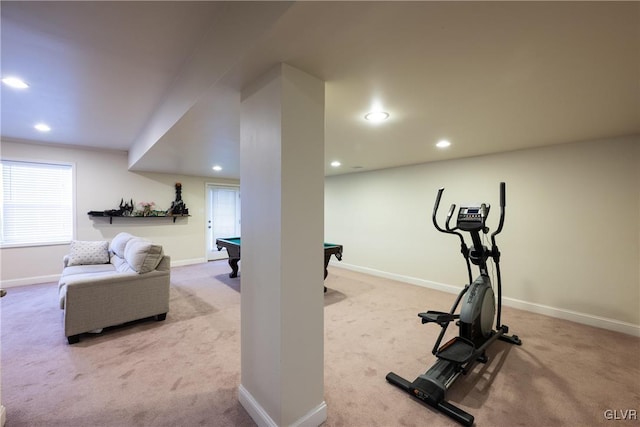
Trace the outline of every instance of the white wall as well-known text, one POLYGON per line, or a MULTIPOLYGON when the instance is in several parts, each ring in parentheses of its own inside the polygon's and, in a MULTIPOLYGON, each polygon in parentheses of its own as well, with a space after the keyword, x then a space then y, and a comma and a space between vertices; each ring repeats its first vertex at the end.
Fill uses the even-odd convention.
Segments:
MULTIPOLYGON (((238 183, 234 181, 209 178, 150 173, 136 173, 127 171, 128 160, 126 152, 91 150, 2 141, 2 158, 72 162, 75 164, 76 180, 76 240, 109 240, 122 230, 146 238, 163 245, 165 253, 171 256, 172 266, 206 261, 205 222, 205 182, 238 183), (106 218, 91 219, 86 213, 91 210, 116 209, 122 198, 133 199, 135 204, 142 201, 154 201, 157 209, 167 210, 175 198, 175 182, 182 182, 182 198, 188 207, 191 217, 178 219, 174 224, 171 219, 114 219, 111 225, 106 218)), ((1 284, 6 287, 57 280, 62 268, 62 258, 68 251, 68 245, 58 245, 22 248, 0 248, 1 284)))
MULTIPOLYGON (((466 281, 465 267, 454 237, 437 233, 431 223, 430 216, 437 188, 446 186, 441 215, 452 202, 487 201, 498 207, 498 181, 507 181, 507 213, 504 231, 497 240, 503 254, 502 262, 506 303, 538 311, 626 331, 640 324, 640 136, 569 144, 465 159, 331 177, 325 179, 325 240, 346 245, 342 266, 353 266, 421 284, 439 283, 459 286, 466 281)), ((122 230, 152 239, 164 245, 174 265, 205 260, 204 182, 214 180, 205 178, 128 172, 126 153, 43 146, 3 141, 1 155, 7 158, 68 161, 75 162, 77 182, 77 240, 109 239, 122 230), (155 201, 161 208, 168 208, 175 195, 173 186, 177 180, 183 183, 183 197, 193 217, 172 223, 114 221, 113 225, 90 219, 85 213, 90 210, 115 208, 121 197, 155 201)), ((62 256, 68 252, 67 245, 0 249, 0 277, 4 287, 55 280, 60 273, 62 256)), ((496 211, 491 211, 489 223, 496 218, 496 211)))
POLYGON ((491 202, 489 226, 495 229, 499 203, 499 181, 507 182, 507 202, 505 226, 497 241, 503 255, 501 261, 505 304, 635 334, 640 330, 640 136, 561 145, 363 173, 329 177, 325 181, 325 240, 344 244, 344 257, 341 265, 436 288, 440 284, 460 286, 466 282, 466 270, 456 237, 438 233, 431 222, 432 209, 438 187, 446 187, 441 206, 439 220, 443 221, 450 204, 468 201, 491 202))

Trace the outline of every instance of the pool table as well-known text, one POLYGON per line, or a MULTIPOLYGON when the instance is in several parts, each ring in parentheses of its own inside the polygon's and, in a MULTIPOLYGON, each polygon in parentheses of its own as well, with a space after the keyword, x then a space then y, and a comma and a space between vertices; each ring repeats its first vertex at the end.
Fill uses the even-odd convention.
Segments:
MULTIPOLYGON (((237 277, 238 269, 239 269, 238 264, 240 257, 241 237, 231 237, 233 238, 216 239, 216 246, 219 251, 226 247, 229 258, 228 261, 232 271, 229 276, 232 278, 237 277)), ((324 243, 324 278, 326 279, 328 272, 327 267, 332 254, 337 258, 340 262, 342 259, 343 246, 331 243, 324 243)))

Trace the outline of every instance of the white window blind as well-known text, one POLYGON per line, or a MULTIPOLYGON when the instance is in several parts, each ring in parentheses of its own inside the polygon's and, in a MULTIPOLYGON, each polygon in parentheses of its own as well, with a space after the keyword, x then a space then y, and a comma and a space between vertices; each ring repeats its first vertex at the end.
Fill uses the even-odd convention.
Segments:
POLYGON ((240 198, 238 189, 213 188, 211 198, 213 217, 213 235, 212 244, 218 238, 226 238, 240 236, 240 198))
POLYGON ((1 246, 12 246, 48 244, 69 242, 73 237, 73 178, 71 165, 2 160, 2 209, 1 214, 2 226, 0 240, 1 246))

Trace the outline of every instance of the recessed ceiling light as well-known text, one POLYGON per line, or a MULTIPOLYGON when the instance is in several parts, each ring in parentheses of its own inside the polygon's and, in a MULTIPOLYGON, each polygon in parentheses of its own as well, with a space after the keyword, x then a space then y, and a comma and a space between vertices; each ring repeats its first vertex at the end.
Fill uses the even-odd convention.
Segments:
POLYGON ((41 132, 49 132, 51 129, 47 124, 43 123, 39 123, 34 126, 34 128, 37 130, 41 132))
POLYGON ((381 122, 389 118, 389 113, 382 111, 373 111, 368 113, 364 116, 366 120, 377 123, 377 122, 381 122))
POLYGON ((18 89, 24 89, 29 87, 24 81, 16 77, 5 77, 7 78, 2 78, 2 82, 8 86, 18 89))
POLYGON ((341 166, 341 162, 337 161, 332 161, 330 165, 333 167, 337 167, 341 166))
POLYGON ((222 167, 218 165, 216 165, 211 168, 215 171, 221 171, 222 169, 222 167))
POLYGON ((435 145, 439 148, 446 148, 450 146, 452 144, 447 140, 441 140, 435 145))

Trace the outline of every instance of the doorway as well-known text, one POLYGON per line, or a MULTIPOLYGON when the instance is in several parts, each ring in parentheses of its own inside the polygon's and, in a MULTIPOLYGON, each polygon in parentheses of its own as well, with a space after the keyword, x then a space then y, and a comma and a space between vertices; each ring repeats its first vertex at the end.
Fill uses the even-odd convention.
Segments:
POLYGON ((228 185, 206 184, 207 206, 207 227, 206 231, 207 257, 208 261, 227 258, 228 256, 225 248, 218 252, 215 242, 219 238, 240 237, 240 187, 236 185, 228 185))

